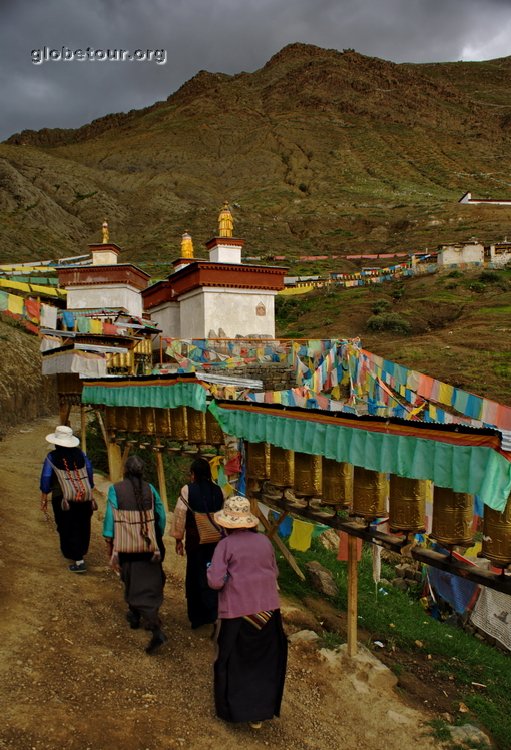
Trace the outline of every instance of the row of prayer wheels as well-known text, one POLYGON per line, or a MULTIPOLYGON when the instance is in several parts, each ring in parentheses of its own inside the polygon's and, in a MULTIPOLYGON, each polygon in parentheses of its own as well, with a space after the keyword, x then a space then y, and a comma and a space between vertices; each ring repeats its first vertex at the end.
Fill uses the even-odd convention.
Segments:
POLYGON ((133 371, 135 364, 135 358, 133 349, 128 351, 129 352, 110 354, 107 360, 107 366, 108 370, 126 370, 133 371))
POLYGON ((167 438, 172 441, 182 443, 219 446, 224 444, 224 435, 218 423, 209 411, 201 412, 189 407, 182 407, 171 409, 144 407, 105 407, 105 421, 107 430, 115 436, 124 433, 131 433, 167 438))
POLYGON ((152 355, 152 343, 151 339, 141 339, 133 348, 132 350, 135 354, 140 355, 152 355))
MULTIPOLYGON (((291 490, 296 498, 309 498, 316 508, 318 503, 348 510, 350 515, 363 518, 369 521, 388 516, 391 530, 400 533, 422 533, 425 529, 427 496, 432 484, 426 480, 411 479, 370 470, 318 456, 296 452, 264 443, 247 443, 247 492, 257 494, 260 483, 266 481, 275 491, 275 499, 280 491, 291 490)), ((434 485, 432 497, 433 503, 431 537, 444 547, 465 546, 473 545, 473 496, 434 485)), ((482 555, 498 567, 506 567, 511 564, 511 497, 503 514, 485 506, 483 533, 482 555)))

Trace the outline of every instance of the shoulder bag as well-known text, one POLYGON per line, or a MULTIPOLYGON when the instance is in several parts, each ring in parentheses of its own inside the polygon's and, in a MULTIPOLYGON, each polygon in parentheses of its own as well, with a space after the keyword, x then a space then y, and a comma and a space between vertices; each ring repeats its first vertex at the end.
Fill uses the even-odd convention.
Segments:
POLYGON ((211 513, 207 512, 198 512, 193 510, 181 494, 180 498, 193 515, 196 523, 199 536, 199 544, 209 544, 216 543, 222 539, 225 535, 223 528, 216 523, 211 513))

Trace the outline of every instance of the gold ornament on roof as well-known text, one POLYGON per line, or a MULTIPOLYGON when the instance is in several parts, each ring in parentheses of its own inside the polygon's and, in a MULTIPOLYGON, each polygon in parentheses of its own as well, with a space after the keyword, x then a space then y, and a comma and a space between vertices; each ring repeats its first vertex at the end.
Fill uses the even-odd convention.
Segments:
POLYGON ((194 256, 193 245, 192 238, 187 229, 184 234, 183 232, 181 243, 181 249, 180 254, 181 258, 193 258, 194 256))
POLYGON ((219 232, 219 237, 233 237, 233 218, 227 201, 225 201, 222 209, 219 214, 218 218, 219 232))
POLYGON ((109 229, 107 220, 105 219, 102 225, 102 243, 105 244, 109 243, 109 229))

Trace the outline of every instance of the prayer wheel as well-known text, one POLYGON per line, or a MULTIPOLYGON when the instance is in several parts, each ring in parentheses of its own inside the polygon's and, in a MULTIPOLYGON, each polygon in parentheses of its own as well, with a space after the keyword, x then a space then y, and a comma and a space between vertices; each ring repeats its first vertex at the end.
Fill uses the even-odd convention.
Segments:
POLYGON ((322 461, 320 456, 296 452, 294 455, 294 480, 293 485, 296 496, 314 497, 321 498, 322 488, 322 461))
POLYGON ((277 487, 292 487, 294 483, 294 451, 284 449, 272 445, 270 452, 270 483, 277 487))
POLYGON ((150 339, 144 339, 137 342, 137 344, 133 348, 133 352, 138 355, 143 355, 152 354, 152 344, 150 339))
POLYGON ((209 410, 206 413, 205 425, 206 435, 206 443, 209 445, 222 445, 224 442, 224 434, 218 422, 209 410))
POLYGON ((206 443, 206 414, 186 406, 187 424, 187 430, 188 434, 187 441, 192 444, 202 444, 206 443))
POLYGON ((116 408, 107 406, 105 409, 105 426, 108 431, 117 431, 117 419, 116 408))
POLYGON ((339 462, 331 459, 322 458, 322 500, 324 504, 337 506, 350 507, 353 501, 353 492, 354 468, 352 464, 339 462))
POLYGON ((465 493, 456 493, 451 489, 434 486, 433 505, 432 530, 430 536, 438 542, 446 546, 471 546, 473 539, 472 527, 473 511, 473 496, 465 493))
POLYGON ((506 509, 502 512, 492 509, 485 505, 484 509, 483 530, 483 536, 481 556, 490 560, 494 566, 504 568, 511 564, 511 495, 507 503, 506 509))
POLYGON ((128 429, 128 411, 126 407, 115 407, 116 417, 116 427, 119 432, 126 432, 128 429))
POLYGON ((156 434, 156 426, 154 408, 145 407, 141 409, 141 432, 146 435, 152 435, 156 434))
POLYGON ((183 442, 187 440, 187 412, 186 407, 181 407, 173 408, 171 415, 171 439, 177 442, 183 442))
POLYGON ((385 516, 387 512, 388 480, 385 473, 369 470, 359 467, 355 467, 354 472, 353 503, 350 515, 362 517, 369 520, 385 516))
POLYGON ((392 474, 390 478, 389 507, 389 518, 391 530, 417 533, 425 531, 425 513, 426 503, 427 481, 407 478, 392 474))
POLYGON ((138 433, 142 431, 142 426, 141 409, 138 407, 131 407, 127 409, 128 425, 128 432, 138 433))
POLYGON ((253 479, 261 481, 268 479, 270 477, 271 465, 271 446, 267 443, 247 443, 247 464, 246 471, 248 479, 253 479))
POLYGON ((170 437, 172 433, 171 430, 171 413, 170 409, 157 408, 154 409, 156 434, 160 436, 165 436, 170 437))

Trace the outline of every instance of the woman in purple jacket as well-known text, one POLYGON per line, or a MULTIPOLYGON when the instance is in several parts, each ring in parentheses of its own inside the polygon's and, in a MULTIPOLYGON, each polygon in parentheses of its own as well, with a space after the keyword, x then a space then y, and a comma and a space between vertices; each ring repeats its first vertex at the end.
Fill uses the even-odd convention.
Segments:
POLYGON ((226 500, 223 509, 214 514, 215 521, 228 530, 228 536, 218 543, 207 574, 210 587, 219 591, 218 602, 219 628, 217 632, 218 655, 214 667, 214 688, 216 712, 219 717, 230 722, 249 722, 253 728, 259 729, 264 721, 280 715, 287 661, 287 641, 282 625, 277 584, 278 571, 272 544, 265 535, 257 533, 258 519, 250 511, 250 502, 244 498, 235 496, 226 500))

